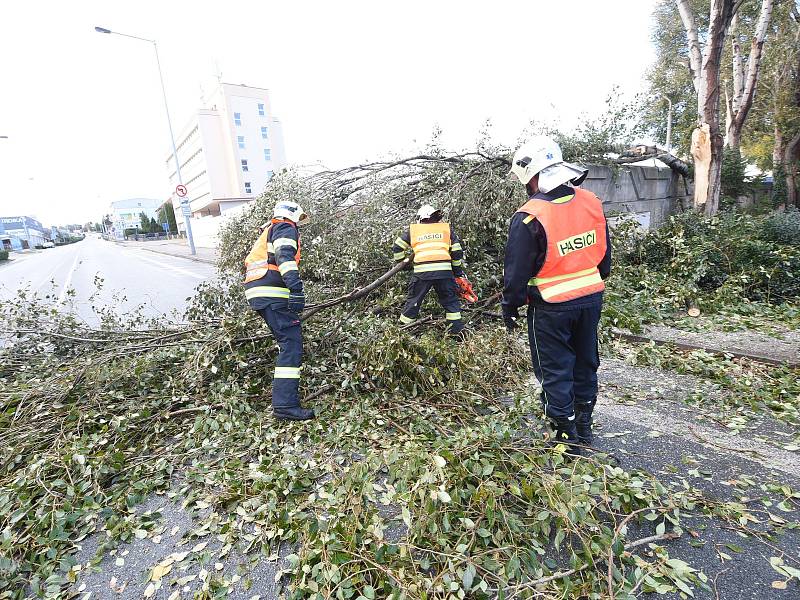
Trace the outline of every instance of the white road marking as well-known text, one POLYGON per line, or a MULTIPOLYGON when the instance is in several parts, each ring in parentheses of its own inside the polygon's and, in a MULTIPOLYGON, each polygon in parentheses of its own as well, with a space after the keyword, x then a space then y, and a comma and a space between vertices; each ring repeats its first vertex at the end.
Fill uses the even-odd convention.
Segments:
POLYGON ((132 254, 136 259, 151 263, 151 264, 168 269, 178 273, 199 279, 206 279, 207 277, 187 270, 185 269, 154 260, 145 257, 138 253, 132 254))
POLYGON ((58 299, 57 304, 62 304, 65 300, 67 292, 71 283, 72 278, 78 263, 79 254, 80 253, 76 252, 75 258, 71 267, 69 271, 66 279, 58 299))

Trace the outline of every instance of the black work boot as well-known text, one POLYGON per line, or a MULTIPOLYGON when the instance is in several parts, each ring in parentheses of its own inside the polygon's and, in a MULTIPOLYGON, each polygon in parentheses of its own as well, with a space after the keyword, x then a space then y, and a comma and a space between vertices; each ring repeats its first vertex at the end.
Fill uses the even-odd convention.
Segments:
POLYGON ((554 447, 559 444, 565 444, 567 448, 565 454, 572 456, 581 456, 582 452, 579 444, 581 443, 579 439, 575 420, 550 420, 550 426, 554 431, 553 438, 550 446, 554 447))
POLYGON ((299 406, 294 407, 273 407, 274 416, 278 419, 283 420, 288 420, 301 421, 315 418, 315 414, 313 410, 303 408, 299 406))
POLYGON ((591 409, 587 411, 581 411, 576 405, 576 414, 575 423, 579 442, 584 445, 591 445, 593 441, 593 433, 592 426, 593 422, 591 409))

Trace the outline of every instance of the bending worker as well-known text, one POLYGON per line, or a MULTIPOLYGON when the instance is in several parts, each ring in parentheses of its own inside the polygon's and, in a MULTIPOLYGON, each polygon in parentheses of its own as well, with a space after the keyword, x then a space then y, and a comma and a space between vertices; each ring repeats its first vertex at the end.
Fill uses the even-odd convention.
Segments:
POLYGON ((518 308, 527 303, 528 334, 534 372, 542 386, 541 399, 546 417, 555 431, 555 441, 566 443, 573 454, 581 452, 574 444, 589 445, 592 440, 592 415, 597 395, 597 372, 599 365, 597 330, 603 302, 604 281, 610 273, 611 256, 607 225, 600 200, 591 192, 575 187, 582 183, 589 171, 563 161, 561 148, 547 136, 538 136, 515 152, 511 171, 526 188, 529 200, 512 216, 505 255, 502 309, 505 323, 509 330, 518 327, 518 308))
POLYGON ((262 232, 246 258, 245 293, 250 306, 263 317, 281 349, 276 359, 272 390, 272 405, 274 414, 278 419, 303 420, 314 418, 314 411, 301 408, 299 400, 299 384, 302 355, 302 340, 300 316, 305 306, 305 295, 298 268, 300 260, 300 241, 298 226, 306 220, 307 216, 299 204, 289 201, 279 201, 275 207, 272 220, 262 226, 262 232))
POLYGON ((394 241, 393 250, 395 261, 404 260, 408 252, 413 252, 413 275, 410 280, 407 300, 399 321, 404 324, 412 323, 419 314, 421 304, 431 288, 435 288, 440 303, 445 310, 450 333, 456 334, 462 331, 464 327, 456 278, 464 278, 463 261, 463 251, 459 240, 448 223, 442 222, 442 212, 429 205, 423 205, 417 213, 418 223, 412 223, 404 233, 394 241))

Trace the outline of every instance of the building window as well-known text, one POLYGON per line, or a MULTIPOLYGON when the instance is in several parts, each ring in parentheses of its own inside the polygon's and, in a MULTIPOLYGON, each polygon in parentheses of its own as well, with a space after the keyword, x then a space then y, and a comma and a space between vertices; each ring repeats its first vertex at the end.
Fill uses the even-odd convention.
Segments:
POLYGON ((268 181, 272 179, 274 175, 274 172, 270 170, 268 171, 267 172, 267 179, 268 181))
POLYGON ((265 106, 263 103, 259 103, 258 106, 258 112, 259 116, 265 116, 265 106))
POLYGON ((266 127, 261 127, 261 134, 263 139, 268 139, 268 128, 266 127))
POLYGON ((267 161, 271 160, 271 150, 269 149, 264 149, 264 157, 267 161))
POLYGON ((244 172, 248 172, 249 170, 248 166, 248 162, 246 159, 242 159, 241 161, 242 171, 244 172))
POLYGON ((241 113, 235 112, 234 115, 234 119, 235 125, 240 126, 242 125, 241 117, 241 113))
POLYGON ((238 143, 238 147, 241 149, 245 149, 245 140, 244 136, 237 136, 238 143))
POLYGON ((251 187, 251 183, 249 182, 244 182, 244 185, 245 193, 249 194, 252 193, 251 187))

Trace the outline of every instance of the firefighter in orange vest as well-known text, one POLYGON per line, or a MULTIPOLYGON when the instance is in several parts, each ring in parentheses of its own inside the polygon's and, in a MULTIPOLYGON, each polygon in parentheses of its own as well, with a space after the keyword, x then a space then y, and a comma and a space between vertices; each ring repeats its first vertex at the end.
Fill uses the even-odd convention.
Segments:
POLYGON ((244 285, 246 297, 250 306, 260 314, 267 324, 279 345, 279 352, 276 358, 272 389, 272 405, 275 416, 280 419, 303 420, 314 418, 314 412, 301 407, 298 394, 302 356, 302 340, 300 316, 305 306, 303 283, 299 275, 300 245, 298 226, 306 220, 307 216, 300 205, 291 201, 279 201, 275 207, 272 220, 264 225, 261 234, 245 260, 246 272, 244 285))
POLYGON ((459 240, 448 223, 441 222, 442 212, 430 205, 422 205, 417 214, 418 223, 413 223, 402 235, 395 239, 393 246, 393 254, 395 261, 403 260, 409 252, 413 253, 413 275, 410 280, 407 301, 400 317, 400 323, 405 324, 411 323, 418 317, 421 305, 431 288, 435 289, 440 303, 444 309, 450 333, 457 334, 463 330, 464 324, 462 319, 458 280, 469 286, 464 274, 463 263, 463 250, 459 240))
POLYGON ((505 255, 502 309, 505 323, 509 330, 518 327, 518 308, 527 303, 528 334, 534 372, 542 387, 541 401, 557 442, 567 443, 570 453, 579 454, 581 446, 592 443, 592 415, 597 395, 597 371, 599 364, 597 330, 603 302, 604 281, 610 273, 611 256, 607 225, 601 202, 593 193, 579 188, 589 171, 563 161, 560 146, 547 136, 538 136, 515 152, 511 171, 526 188, 529 200, 512 216, 505 255))

